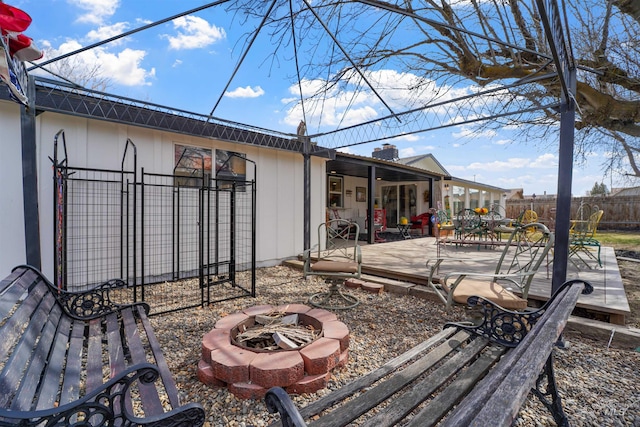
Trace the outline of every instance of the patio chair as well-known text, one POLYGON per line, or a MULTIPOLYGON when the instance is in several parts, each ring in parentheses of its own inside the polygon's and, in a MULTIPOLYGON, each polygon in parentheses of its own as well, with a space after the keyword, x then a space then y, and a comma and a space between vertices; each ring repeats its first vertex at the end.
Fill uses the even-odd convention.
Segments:
POLYGON ((554 235, 545 225, 538 223, 530 223, 516 228, 507 241, 494 269, 493 273, 485 273, 487 266, 496 261, 495 257, 488 259, 452 257, 431 259, 427 261, 426 265, 429 270, 428 282, 449 311, 454 303, 465 304, 470 296, 476 295, 492 301, 506 309, 515 310, 526 310, 529 289, 531 282, 554 243, 554 235), (458 265, 462 264, 463 268, 446 273, 440 278, 436 280, 436 273, 442 268, 450 267, 454 262, 458 265))
MULTIPOLYGON (((483 218, 483 225, 486 231, 487 237, 492 241, 497 240, 501 240, 501 236, 503 232, 500 227, 503 226, 503 216, 496 210, 491 209, 483 218)), ((509 234, 513 232, 513 228, 509 233, 509 234)))
POLYGON ((478 213, 472 209, 464 209, 459 211, 457 215, 456 234, 456 238, 462 240, 468 240, 482 237, 485 233, 479 213, 478 213))
POLYGON ((416 216, 410 217, 411 225, 410 229, 419 229, 422 236, 426 227, 428 231, 429 222, 431 217, 431 212, 426 212, 416 216))
POLYGON ((441 237, 443 235, 448 236, 451 232, 455 231, 455 226, 453 222, 445 210, 439 210, 436 212, 437 220, 438 237, 441 237))
POLYGON ((569 257, 575 256, 577 258, 589 268, 592 266, 586 261, 590 258, 596 261, 599 267, 603 267, 600 256, 601 250, 600 242, 595 237, 598 226, 604 212, 603 210, 597 210, 592 212, 587 220, 572 220, 572 225, 570 230, 569 253, 569 257), (592 253, 596 250, 596 254, 592 253))
POLYGON ((324 278, 329 287, 327 291, 314 294, 309 299, 309 303, 314 306, 327 309, 349 309, 358 305, 359 301, 356 297, 341 290, 340 286, 348 278, 361 278, 361 267, 362 261, 361 250, 358 244, 359 229, 358 224, 342 219, 334 219, 318 225, 318 242, 317 250, 309 249, 303 253, 304 263, 303 273, 305 278, 309 276, 319 276, 324 278), (352 240, 349 236, 354 236, 352 240), (324 246, 320 242, 325 242, 324 246))
POLYGON ((538 217, 536 212, 530 209, 526 209, 521 212, 514 220, 509 222, 501 221, 501 223, 495 227, 494 231, 499 239, 497 240, 502 240, 502 235, 510 235, 518 227, 522 225, 537 222, 538 217))

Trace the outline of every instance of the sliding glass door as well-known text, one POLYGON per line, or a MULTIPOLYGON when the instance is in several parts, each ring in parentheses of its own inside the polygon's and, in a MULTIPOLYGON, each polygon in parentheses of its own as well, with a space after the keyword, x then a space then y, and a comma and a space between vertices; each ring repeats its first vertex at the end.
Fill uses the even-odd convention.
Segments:
POLYGON ((400 217, 405 217, 410 220, 411 217, 417 215, 417 184, 402 184, 400 185, 386 185, 381 187, 382 199, 382 206, 386 211, 387 227, 395 228, 396 224, 400 222, 400 217))

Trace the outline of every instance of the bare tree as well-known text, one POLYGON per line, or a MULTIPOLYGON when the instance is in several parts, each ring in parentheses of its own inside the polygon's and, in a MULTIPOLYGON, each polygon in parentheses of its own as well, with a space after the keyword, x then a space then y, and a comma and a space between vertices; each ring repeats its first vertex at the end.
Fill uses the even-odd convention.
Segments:
POLYGON ((112 85, 112 79, 104 75, 100 63, 90 63, 82 59, 82 56, 76 55, 61 59, 48 65, 45 70, 57 77, 84 88, 104 92, 112 85))
MULTIPOLYGON (((430 95, 430 102, 447 97, 464 83, 483 87, 529 80, 531 84, 509 88, 511 99, 526 99, 531 106, 543 106, 557 98, 561 88, 557 79, 544 77, 555 69, 534 0, 409 0, 395 1, 369 0, 365 1, 325 0, 298 3, 299 9, 293 9, 292 2, 277 0, 278 7, 291 13, 271 16, 268 29, 273 42, 272 61, 291 60, 291 47, 295 41, 298 52, 314 59, 299 63, 299 78, 325 78, 325 83, 314 95, 319 99, 365 70, 397 69, 415 74, 419 79, 412 88, 414 107, 425 104, 425 94, 430 95), (434 93, 434 80, 440 90, 434 93)), ((604 169, 624 168, 629 177, 640 177, 640 38, 640 0, 566 0, 564 10, 569 22, 568 40, 578 66, 576 138, 578 155, 586 153, 595 146, 608 148, 612 155, 604 169)), ((515 125, 532 139, 557 128, 558 112, 550 108, 538 114, 526 114, 495 121, 484 126, 515 125)), ((239 16, 261 16, 271 2, 260 0, 240 0, 230 7, 239 16)), ((492 108, 506 108, 493 102, 492 108)))

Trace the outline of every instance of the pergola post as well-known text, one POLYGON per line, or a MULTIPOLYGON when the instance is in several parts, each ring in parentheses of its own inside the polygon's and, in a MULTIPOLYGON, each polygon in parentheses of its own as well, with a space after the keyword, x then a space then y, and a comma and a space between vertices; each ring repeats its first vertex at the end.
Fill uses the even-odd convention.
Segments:
POLYGON ((373 244, 375 240, 375 236, 374 221, 375 215, 374 211, 375 207, 375 200, 376 166, 368 166, 368 181, 367 190, 368 194, 367 203, 367 241, 369 244, 373 244))
MULTIPOLYGON (((565 282, 567 268, 569 248, 569 236, 571 201, 573 159, 574 145, 575 97, 563 97, 561 107, 559 153, 558 175, 555 230, 555 241, 552 282, 552 294, 565 282)), ((576 71, 573 67, 567 75, 568 85, 571 94, 576 94, 576 71)))
POLYGON ((38 186, 37 175, 37 159, 36 136, 35 82, 33 76, 28 76, 27 92, 28 106, 21 105, 21 134, 22 156, 22 176, 24 223, 26 258, 26 263, 41 270, 41 254, 39 224, 38 186))

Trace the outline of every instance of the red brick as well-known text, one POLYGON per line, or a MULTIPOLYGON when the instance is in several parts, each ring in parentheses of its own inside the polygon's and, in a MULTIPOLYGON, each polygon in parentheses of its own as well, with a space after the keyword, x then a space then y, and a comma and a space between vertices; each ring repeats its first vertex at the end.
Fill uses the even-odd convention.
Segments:
POLYGON ((264 314, 272 312, 275 308, 271 305, 257 305, 259 306, 254 306, 243 309, 242 312, 248 316, 255 316, 260 314, 264 314))
POLYGON ((197 373, 197 378, 203 383, 209 386, 216 387, 225 387, 226 383, 216 378, 213 372, 213 370, 210 364, 202 360, 200 360, 198 364, 197 373))
POLYGON ((327 372, 326 374, 312 375, 305 375, 303 379, 294 384, 285 388, 288 393, 293 394, 315 393, 319 390, 327 387, 331 374, 327 372))
POLYGON ((235 383, 233 384, 229 384, 228 388, 230 392, 234 394, 237 398, 242 399, 262 399, 265 395, 268 389, 252 383, 235 383))
POLYGON ((249 366, 257 355, 254 353, 235 346, 231 346, 215 350, 211 352, 211 364, 215 377, 227 383, 245 382, 249 381, 249 366))
POLYGON ((365 282, 362 286, 362 290, 372 293, 379 293, 379 294, 383 293, 384 289, 384 285, 376 283, 369 282, 365 282))
POLYGON ((347 366, 348 362, 349 354, 348 349, 345 349, 340 355, 339 361, 336 366, 335 368, 342 368, 346 366, 347 366))
POLYGON ((356 289, 361 287, 363 283, 365 283, 363 280, 355 278, 352 278, 345 280, 344 286, 350 288, 356 289))
POLYGON ((338 319, 335 313, 333 313, 327 310, 316 308, 309 310, 306 314, 309 316, 316 318, 318 321, 323 322, 334 321, 338 319))
POLYGON ((299 351, 304 361, 305 372, 309 375, 316 375, 328 372, 335 367, 339 360, 340 352, 340 344, 338 340, 327 338, 320 338, 299 351))
POLYGON ((298 351, 280 351, 276 352, 260 353, 253 359, 250 368, 250 381, 266 388, 277 386, 286 387, 302 379, 304 375, 304 363, 303 359, 298 351))
POLYGON ((202 340, 202 359, 208 363, 210 363, 211 359, 211 351, 225 347, 231 346, 230 330, 225 329, 212 329, 209 333, 205 334, 202 340))
POLYGON ((302 304, 286 304, 278 306, 275 309, 276 311, 283 312, 291 314, 298 313, 298 314, 302 313, 306 313, 312 309, 312 308, 306 305, 302 304))
POLYGON ((349 347, 350 338, 350 334, 347 325, 342 322, 338 321, 333 321, 329 322, 323 322, 323 336, 326 338, 337 339, 340 343, 340 350, 343 351, 349 347))
POLYGON ((241 322, 246 320, 250 317, 241 312, 237 312, 221 318, 216 322, 215 327, 217 329, 227 329, 229 330, 241 322))

